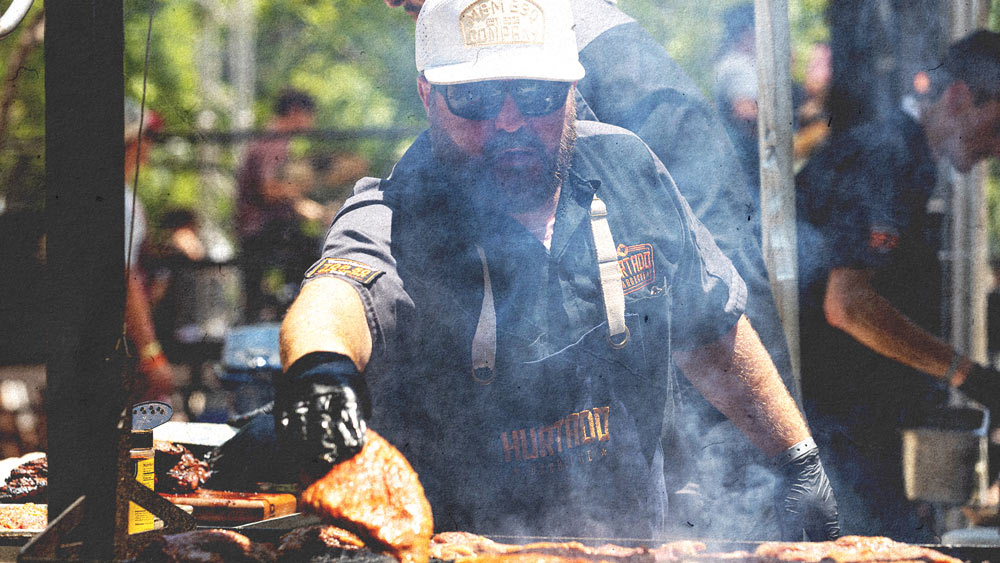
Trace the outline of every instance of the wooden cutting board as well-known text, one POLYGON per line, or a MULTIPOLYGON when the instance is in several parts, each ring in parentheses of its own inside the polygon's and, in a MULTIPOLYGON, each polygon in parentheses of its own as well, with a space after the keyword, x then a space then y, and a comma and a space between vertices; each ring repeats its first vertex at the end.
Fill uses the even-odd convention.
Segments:
POLYGON ((187 505, 193 507, 193 515, 199 524, 240 524, 254 522, 296 513, 296 497, 290 494, 278 493, 259 493, 200 490, 192 493, 178 494, 160 493, 164 498, 177 505, 187 505))

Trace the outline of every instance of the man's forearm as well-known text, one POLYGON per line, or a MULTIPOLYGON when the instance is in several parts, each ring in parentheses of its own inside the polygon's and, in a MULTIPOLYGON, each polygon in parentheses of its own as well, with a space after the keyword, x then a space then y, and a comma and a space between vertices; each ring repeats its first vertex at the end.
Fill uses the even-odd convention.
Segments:
POLYGON ((744 315, 732 331, 714 343, 691 351, 675 352, 674 357, 679 367, 706 399, 724 414, 759 448, 768 456, 774 456, 809 436, 809 431, 802 416, 771 361, 753 328, 744 315))
POLYGON ((141 354, 146 347, 157 342, 152 316, 143 283, 135 272, 127 272, 127 279, 128 286, 126 295, 125 316, 126 332, 137 348, 137 355, 141 354))
POLYGON ((280 341, 282 365, 288 367, 305 354, 318 351, 339 353, 351 359, 360 371, 364 370, 371 355, 372 343, 363 305, 357 292, 348 282, 334 278, 319 278, 305 285, 288 311, 282 324, 280 341))
POLYGON ((971 361, 962 358, 957 366, 952 367, 954 352, 952 347, 916 324, 899 311, 887 300, 875 291, 870 282, 870 275, 867 271, 841 268, 830 273, 824 304, 824 310, 828 322, 879 354, 936 377, 943 378, 948 375, 954 383, 959 383, 971 366, 971 361))

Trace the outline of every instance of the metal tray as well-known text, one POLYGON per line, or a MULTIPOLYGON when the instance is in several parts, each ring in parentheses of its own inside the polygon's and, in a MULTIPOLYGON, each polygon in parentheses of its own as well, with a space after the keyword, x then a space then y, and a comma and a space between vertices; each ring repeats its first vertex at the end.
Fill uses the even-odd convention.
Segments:
MULTIPOLYGON (((0 545, 22 545, 27 542, 30 538, 42 532, 44 530, 20 529, 12 529, 0 528, 0 545)), ((47 504, 34 503, 36 506, 47 510, 47 504)), ((7 503, 0 506, 7 506, 21 504, 23 503, 7 503)))

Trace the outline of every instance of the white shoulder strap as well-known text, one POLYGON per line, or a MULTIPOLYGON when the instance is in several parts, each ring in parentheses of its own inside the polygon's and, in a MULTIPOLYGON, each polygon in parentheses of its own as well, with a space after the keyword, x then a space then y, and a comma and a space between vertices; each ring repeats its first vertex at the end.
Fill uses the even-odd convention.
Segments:
POLYGON ((473 379, 484 385, 492 383, 495 378, 496 334, 496 316, 491 281, 485 253, 482 247, 477 244, 476 248, 482 264, 484 296, 479 319, 473 340, 471 353, 472 361, 473 379))
POLYGON ((608 342, 614 349, 624 348, 629 338, 629 333, 625 321, 625 305, 621 271, 618 262, 616 248, 607 219, 607 208, 603 201, 595 194, 590 209, 592 233, 597 257, 602 294, 608 325, 608 342))

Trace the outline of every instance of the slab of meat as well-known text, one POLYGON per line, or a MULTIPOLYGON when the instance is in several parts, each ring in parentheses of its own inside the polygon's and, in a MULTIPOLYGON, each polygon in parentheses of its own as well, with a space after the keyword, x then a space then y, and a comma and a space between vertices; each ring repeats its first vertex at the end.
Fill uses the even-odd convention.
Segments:
POLYGON ((300 508, 317 513, 326 520, 340 525, 361 537, 369 549, 387 552, 404 563, 427 563, 429 556, 429 544, 433 529, 432 512, 417 475, 401 453, 370 429, 366 435, 366 445, 357 455, 333 467, 330 472, 307 488, 300 498, 300 508))
POLYGON ((592 563, 605 560, 580 557, 564 556, 533 553, 509 553, 507 554, 483 555, 458 559, 455 563, 592 563))
POLYGON ((186 447, 180 444, 163 440, 154 440, 155 460, 157 464, 161 463, 166 466, 171 466, 179 461, 183 455, 190 452, 186 447))
POLYGON ((609 544, 593 547, 577 542, 538 542, 526 544, 503 544, 479 535, 463 532, 441 532, 431 539, 431 556, 445 560, 453 560, 457 563, 516 563, 522 561, 569 561, 621 563, 651 563, 655 561, 680 561, 682 557, 697 554, 705 549, 705 543, 689 541, 681 541, 666 543, 652 550, 645 547, 625 547, 609 544))
POLYGON ((831 542, 800 542, 796 543, 778 542, 761 544, 753 553, 762 561, 813 562, 822 561, 836 563, 922 561, 928 563, 961 563, 959 559, 948 556, 929 548, 899 542, 883 537, 845 536, 831 542))
POLYGON ((857 563, 961 563, 959 560, 928 548, 894 541, 888 538, 849 536, 830 542, 770 542, 762 544, 754 551, 708 552, 704 543, 696 541, 678 541, 665 543, 652 549, 622 547, 611 545, 591 547, 573 541, 559 543, 543 542, 520 545, 499 543, 479 535, 462 532, 444 532, 432 537, 431 553, 434 557, 459 563, 516 563, 535 561, 557 563, 581 562, 634 563, 646 562, 677 563, 857 563))
POLYGON ((186 563, 190 562, 211 563, 273 563, 277 556, 276 550, 269 544, 250 541, 246 536, 233 531, 212 529, 213 530, 198 530, 176 534, 155 537, 136 560, 151 563, 186 563))
POLYGON ((466 532, 453 531, 437 533, 432 537, 430 545, 430 552, 433 557, 445 560, 454 560, 459 558, 480 555, 505 553, 511 546, 499 543, 483 536, 466 532))
MULTIPOLYGON (((685 558, 697 556, 706 550, 706 545, 699 541, 681 540, 672 542, 665 543, 657 547, 652 550, 656 561, 675 561, 685 558)), ((748 555, 744 552, 740 553, 748 555)))
POLYGON ((44 456, 21 464, 14 468, 6 479, 4 485, 0 487, 0 503, 21 503, 30 502, 45 503, 47 499, 47 479, 48 473, 47 457, 44 456))
POLYGON ((156 492, 179 493, 186 493, 196 491, 207 479, 211 473, 207 463, 196 458, 187 448, 182 445, 166 441, 156 440, 154 443, 155 457, 154 461, 155 487, 156 492))
POLYGON ((301 561, 322 554, 347 550, 356 551, 364 548, 364 543, 357 535, 338 527, 330 525, 316 525, 299 528, 287 533, 282 536, 278 549, 279 556, 282 561, 301 561))
MULTIPOLYGON (((678 541, 665 543, 653 549, 621 547, 610 544, 593 548, 576 542, 539 542, 527 544, 503 544, 475 534, 460 532, 444 532, 434 536, 430 543, 431 563, 629 563, 642 562, 701 563, 962 563, 958 560, 928 548, 893 541, 887 538, 848 536, 833 542, 770 542, 762 544, 754 551, 710 552, 703 543, 696 541, 678 541)), ((280 549, 275 550, 268 544, 251 544, 247 538, 232 531, 204 530, 163 537, 147 550, 139 560, 157 562, 204 561, 234 561, 244 563, 263 561, 325 563, 385 563, 392 560, 392 555, 370 551, 356 534, 335 526, 319 525, 294 530, 282 536, 280 549)))

